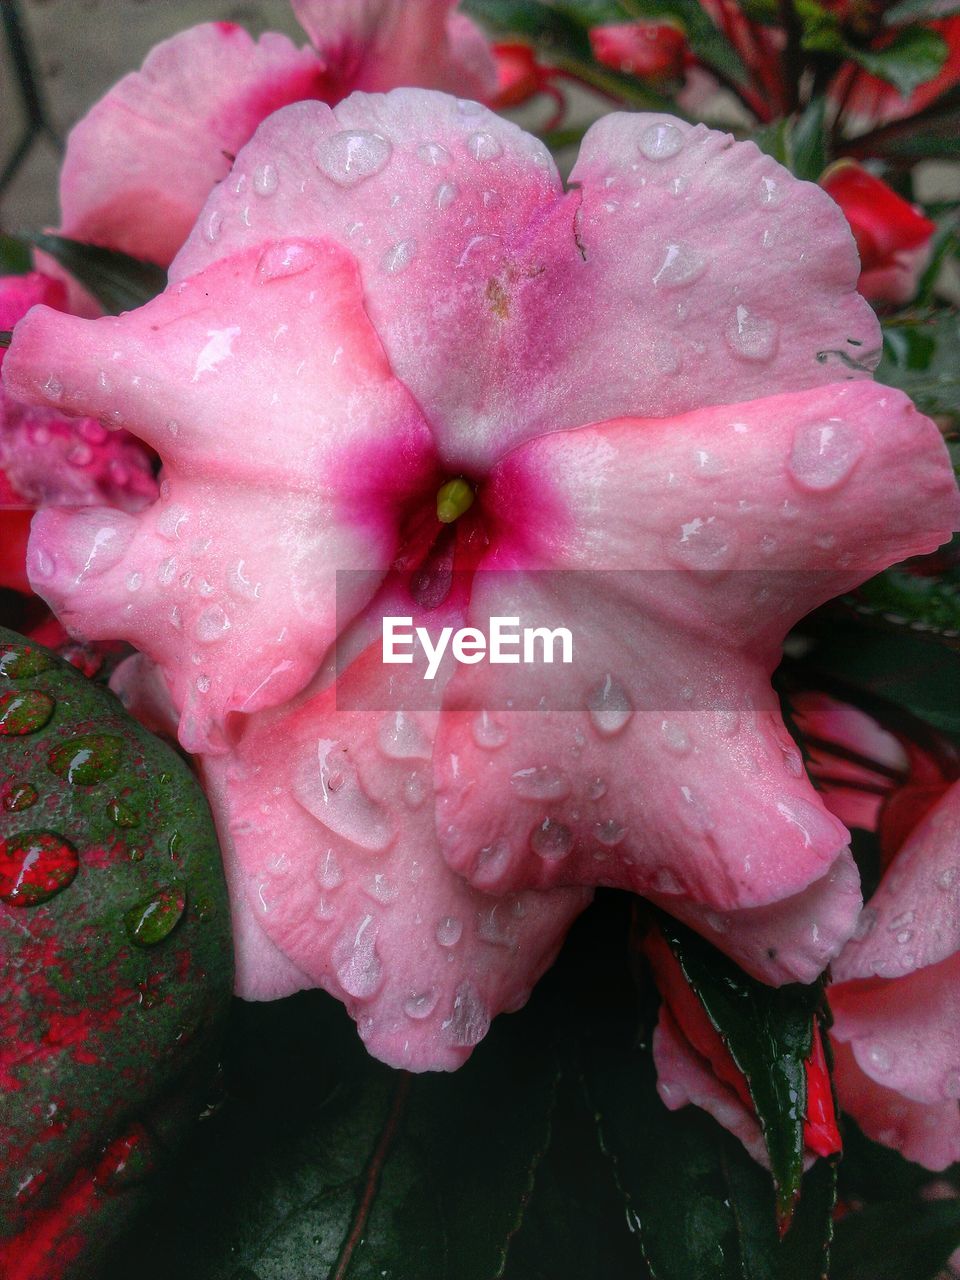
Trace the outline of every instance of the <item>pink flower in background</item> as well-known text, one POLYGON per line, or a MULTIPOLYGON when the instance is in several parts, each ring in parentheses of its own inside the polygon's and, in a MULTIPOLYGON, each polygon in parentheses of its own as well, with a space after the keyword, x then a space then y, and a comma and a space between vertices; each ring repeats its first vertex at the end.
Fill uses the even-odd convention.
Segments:
MULTIPOLYGON (((279 107, 308 98, 333 104, 354 90, 383 91, 398 85, 422 85, 485 100, 495 92, 496 74, 492 52, 478 28, 455 10, 456 0, 293 0, 293 8, 314 47, 297 48, 286 36, 269 32, 256 41, 233 23, 205 24, 182 32, 152 49, 141 69, 122 78, 71 131, 60 181, 61 234, 167 266, 186 238, 213 187, 227 177, 235 155, 263 119, 279 107)), ((252 178, 247 194, 253 201, 270 194, 270 170, 252 178)))
POLYGON ((854 161, 844 160, 831 165, 819 182, 841 207, 854 233, 861 261, 860 291, 872 302, 905 305, 916 295, 919 279, 930 258, 936 225, 884 183, 854 161))
MULTIPOLYGON (((57 409, 59 393, 56 379, 50 375, 47 407, 27 407, 0 389, 0 586, 28 593, 25 559, 28 530, 34 511, 41 506, 81 506, 106 504, 134 512, 150 504, 158 494, 149 453, 124 431, 110 431, 94 418, 68 418, 57 409)), ((59 309, 66 304, 64 285, 37 272, 21 276, 0 277, 0 330, 13 330, 29 308, 39 303, 59 309)), ((0 347, 0 366, 7 353, 0 347)))
POLYGON ((959 522, 960 502, 941 435, 901 394, 870 381, 880 342, 875 317, 858 293, 854 242, 834 202, 746 143, 660 115, 608 115, 589 131, 566 191, 544 147, 482 107, 432 92, 406 90, 289 107, 268 118, 210 197, 158 300, 122 317, 85 321, 37 308, 18 328, 4 373, 11 391, 47 404, 52 375, 73 412, 116 415, 163 457, 161 498, 137 517, 103 509, 39 515, 31 543, 31 576, 74 634, 123 636, 145 654, 125 676, 128 696, 172 705, 182 744, 200 754, 231 878, 241 994, 266 997, 317 984, 344 1000, 374 1054, 412 1068, 455 1067, 483 1035, 492 1013, 521 1004, 596 883, 640 892, 702 931, 752 972, 771 982, 812 979, 852 933, 861 901, 844 828, 822 805, 785 730, 769 680, 785 633, 804 613, 896 560, 936 548, 959 522), (578 633, 576 668, 524 668, 518 707, 497 667, 445 665, 426 698, 420 667, 382 666, 381 619, 406 614, 431 632, 511 614, 578 633), (451 523, 437 520, 437 490, 456 479, 459 496, 451 523))
POLYGON ((886 869, 879 886, 864 908, 856 933, 834 963, 829 997, 834 1016, 835 1081, 840 1101, 868 1136, 937 1171, 960 1159, 960 851, 960 783, 955 783, 919 822, 886 869))

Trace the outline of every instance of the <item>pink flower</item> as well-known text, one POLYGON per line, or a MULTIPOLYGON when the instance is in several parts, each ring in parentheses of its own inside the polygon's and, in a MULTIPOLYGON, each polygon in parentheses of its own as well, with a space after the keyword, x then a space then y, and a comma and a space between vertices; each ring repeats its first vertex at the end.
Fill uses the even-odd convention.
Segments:
POLYGON ((955 783, 916 827, 885 872, 880 885, 864 909, 856 933, 835 962, 829 996, 835 1019, 831 1034, 836 1059, 835 1078, 840 1102, 870 1137, 937 1171, 960 1159, 960 900, 960 783, 955 783))
MULTIPOLYGON (((126 252, 166 267, 183 243, 213 187, 227 177, 235 155, 266 116, 279 107, 308 98, 334 103, 354 90, 381 91, 408 83, 479 97, 493 96, 496 76, 492 54, 479 29, 456 11, 454 0, 295 0, 292 6, 314 46, 299 49, 285 36, 269 32, 256 41, 236 24, 221 22, 188 29, 154 47, 141 68, 120 80, 71 131, 61 175, 62 235, 126 252)), ((250 176, 245 198, 255 201, 269 194, 275 173, 270 165, 250 176)))
POLYGON ((148 656, 128 678, 159 709, 171 701, 183 745, 199 753, 224 842, 235 912, 241 992, 262 997, 318 983, 346 1001, 373 1053, 415 1068, 456 1066, 482 1035, 492 1012, 519 1005, 597 882, 641 892, 714 939, 752 972, 773 982, 813 978, 852 932, 861 900, 843 826, 820 804, 786 732, 769 682, 786 630, 810 609, 896 560, 939 546, 959 520, 960 502, 940 433, 898 393, 870 381, 879 341, 876 319, 858 293, 853 239, 833 201, 745 143, 659 115, 608 115, 589 131, 566 191, 544 147, 480 106, 422 90, 300 104, 270 116, 210 198, 159 299, 122 317, 83 321, 38 307, 18 328, 3 375, 16 394, 43 404, 52 371, 73 411, 117 414, 163 457, 161 499, 137 517, 99 509, 39 514, 31 541, 32 578, 74 634, 123 636, 148 656), (500 668, 445 663, 435 683, 381 661, 382 618, 407 615, 430 632, 512 614, 578 631, 577 667, 523 667, 512 686, 500 668), (455 478, 458 501, 437 520, 437 492, 455 478), (277 177, 269 193, 250 192, 266 165, 277 177))
POLYGON ((915 296, 920 276, 930 258, 932 238, 937 226, 924 216, 921 210, 903 199, 886 184, 853 161, 843 160, 829 167, 820 180, 820 184, 837 201, 851 225, 861 259, 860 292, 873 302, 904 305, 915 296))
POLYGON ((636 21, 625 23, 601 25, 590 29, 589 35, 592 51, 597 61, 614 69, 655 83, 679 79, 684 71, 688 48, 685 33, 670 22, 636 21))
MULTIPOLYGON (((61 389, 52 373, 47 381, 47 407, 28 407, 0 389, 0 586, 29 592, 25 566, 26 537, 34 510, 41 506, 81 506, 107 504, 135 512, 151 503, 158 494, 147 451, 124 431, 112 432, 92 418, 70 419, 57 409, 61 389)), ((59 282, 37 273, 0 278, 0 329, 13 330, 30 307, 40 303, 60 309, 65 303, 65 289, 59 282)), ((0 365, 7 352, 0 347, 0 365)))

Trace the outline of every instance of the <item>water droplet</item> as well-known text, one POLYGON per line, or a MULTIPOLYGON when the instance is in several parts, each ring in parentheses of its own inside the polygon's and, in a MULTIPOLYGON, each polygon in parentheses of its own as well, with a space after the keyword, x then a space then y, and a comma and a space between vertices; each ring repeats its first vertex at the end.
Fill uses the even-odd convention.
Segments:
POLYGON ((382 873, 376 873, 365 890, 369 897, 382 904, 387 905, 397 900, 399 891, 397 885, 382 873))
POLYGON ((467 1047, 476 1045, 483 1039, 489 1029, 490 1017, 473 985, 465 981, 457 989, 454 1000, 450 1018, 443 1022, 442 1027, 447 1033, 449 1038, 455 1045, 467 1047))
POLYGON ((604 778, 596 777, 588 784, 588 795, 591 800, 597 800, 603 797, 606 793, 608 788, 604 778))
POLYGON ((887 927, 889 932, 895 932, 914 922, 915 914, 914 910, 907 910, 899 914, 890 921, 887 927))
POLYGON ((714 824, 709 812, 700 797, 689 787, 684 785, 679 788, 684 803, 679 813, 686 826, 692 831, 699 834, 705 833, 712 830, 714 824))
POLYGON ((796 778, 802 777, 804 772, 803 760, 800 752, 794 745, 780 744, 780 750, 782 754, 784 767, 789 774, 796 778))
POLYGON ((599 843, 606 847, 613 847, 622 842, 626 834, 626 827, 614 819, 610 819, 595 823, 594 832, 595 836, 599 843))
POLYGON ((777 811, 788 823, 799 830, 803 838, 804 847, 819 845, 823 846, 825 852, 834 853, 840 842, 840 831, 838 825, 824 810, 813 803, 801 797, 792 796, 777 804, 777 811))
POLYGON ((231 622, 224 609, 218 605, 213 605, 201 611, 196 621, 195 633, 197 640, 203 643, 212 643, 221 639, 231 626, 231 622))
POLYGON ((953 866, 942 871, 936 878, 936 884, 939 889, 946 891, 954 886, 960 874, 960 868, 953 866))
POLYGON ((21 812, 30 808, 35 804, 38 798, 38 793, 35 787, 28 783, 12 785, 4 794, 2 804, 3 809, 8 812, 21 812))
POLYGON ((317 166, 325 175, 340 186, 350 187, 382 171, 389 162, 392 151, 391 143, 379 134, 366 131, 342 131, 322 138, 314 150, 314 159, 317 166))
POLYGON ((340 886, 344 878, 344 874, 341 866, 332 850, 328 850, 319 861, 316 870, 316 879, 321 888, 330 892, 340 886))
POLYGON ((47 398, 55 401, 61 398, 64 390, 62 382, 52 375, 47 378, 42 387, 43 392, 47 398))
POLYGON ((639 149, 646 158, 655 161, 662 161, 671 158, 679 153, 683 146, 683 133, 675 126, 665 122, 658 122, 647 127, 640 139, 639 149))
POLYGON ((0 840, 0 899, 12 907, 30 907, 48 901, 72 882, 79 870, 79 858, 73 845, 62 837, 51 832, 39 830, 17 834, 8 840, 0 840))
POLYGON ((802 489, 818 492, 836 489, 847 479, 863 452, 863 443, 856 431, 839 420, 820 423, 809 423, 798 428, 794 437, 793 446, 787 465, 790 475, 802 489))
POLYGON ((550 766, 545 765, 523 769, 513 773, 510 779, 511 785, 517 794, 523 798, 534 800, 558 800, 568 795, 570 791, 569 780, 563 772, 550 766))
POLYGON ((761 179, 760 190, 760 200, 764 205, 774 206, 780 202, 781 196, 780 186, 776 180, 766 176, 761 179))
POLYGON ((407 268, 416 256, 417 248, 417 243, 415 239, 409 238, 397 242, 386 251, 381 259, 381 268, 389 274, 398 274, 407 268))
POLYGON ((71 738, 52 751, 47 760, 48 768, 56 775, 74 785, 92 786, 114 775, 119 768, 123 752, 123 740, 115 735, 99 733, 88 733, 71 738))
POLYGON ((126 829, 133 828, 139 825, 139 816, 135 810, 123 800, 115 798, 108 804, 108 813, 111 820, 115 825, 126 829))
POLYGON ((683 886, 672 870, 665 866, 660 866, 653 874, 651 884, 653 890, 660 893, 676 895, 684 892, 683 886))
POLYGON ((99 1189, 108 1193, 117 1193, 142 1183, 152 1171, 156 1163, 152 1141, 147 1131, 142 1125, 136 1124, 129 1132, 109 1143, 97 1163, 94 1174, 94 1181, 99 1189))
POLYGON ((557 861, 567 856, 573 847, 573 837, 567 826, 547 817, 531 834, 530 845, 534 853, 546 861, 557 861))
POLYGON ((498 158, 503 154, 503 147, 499 140, 487 132, 477 132, 469 137, 467 144, 469 151, 477 161, 483 162, 498 158))
POLYGON ((683 243, 671 243, 666 246, 663 259, 653 279, 655 285, 666 287, 680 287, 693 282, 703 274, 707 265, 707 258, 698 251, 683 243))
POLYGON ((303 273, 313 267, 316 261, 315 253, 311 246, 295 241, 286 241, 270 245, 262 254, 257 264, 257 279, 259 283, 265 283, 276 279, 292 277, 303 273))
POLYGON ((736 532, 715 516, 695 517, 681 525, 679 536, 675 545, 675 553, 678 560, 689 569, 708 571, 722 570, 730 566, 736 556, 738 543, 736 532))
POLYGON ((433 987, 423 992, 411 994, 404 1003, 404 1011, 409 1018, 416 1020, 422 1020, 428 1017, 435 1009, 439 1000, 439 991, 433 987))
POLYGON ((627 690, 608 672, 600 682, 589 691, 586 698, 586 705, 594 728, 603 736, 613 736, 623 731, 633 714, 633 706, 627 690))
POLYGON ((126 930, 131 942, 140 947, 150 947, 158 944, 167 938, 182 918, 186 905, 186 895, 184 889, 178 888, 159 890, 127 911, 124 918, 126 930))
POLYGON ((420 774, 412 773, 404 784, 404 799, 410 809, 416 809, 422 806, 427 797, 428 791, 426 782, 420 774))
POLYGON ((378 730, 379 746, 386 756, 395 759, 430 759, 432 752, 431 745, 418 720, 414 715, 401 711, 388 713, 381 721, 378 730))
POLYGON ((195 681, 195 687, 198 693, 203 694, 208 693, 211 687, 211 679, 208 675, 200 674, 195 681))
POLYGON ((436 206, 439 210, 443 210, 449 207, 457 197, 459 193, 458 187, 453 183, 444 183, 437 188, 435 194, 435 200, 436 206))
POLYGON ((263 196, 269 196, 275 193, 278 187, 279 179, 277 168, 271 163, 267 162, 257 167, 254 172, 253 181, 253 188, 256 194, 263 196))
POLYGON ((472 724, 472 735, 477 746, 486 750, 495 750, 504 745, 509 737, 508 730, 484 709, 477 715, 472 724))
POLYGON ((435 934, 437 941, 441 946, 448 947, 456 946, 462 936, 463 928, 462 922, 455 917, 448 916, 440 919, 436 925, 435 934))
POLYGON ((336 972, 338 980, 346 993, 358 999, 371 997, 380 987, 383 977, 382 965, 376 949, 377 928, 372 915, 367 914, 359 920, 351 930, 341 937, 335 954, 336 972))
POLYGON ((29 678, 48 670, 54 665, 55 661, 51 656, 32 646, 11 645, 0 649, 0 678, 15 680, 29 678))
POLYGON ((203 234, 208 243, 215 243, 219 237, 222 229, 222 216, 219 211, 213 210, 206 217, 202 222, 203 234))
POLYGON ((384 809, 367 795, 361 784, 358 773, 343 743, 321 738, 317 743, 313 757, 298 772, 294 787, 295 795, 304 808, 331 831, 361 847, 374 851, 383 851, 393 839, 393 830, 384 809))
POLYGON ((889 1049, 883 1045, 872 1045, 867 1051, 867 1060, 875 1071, 881 1074, 886 1074, 892 1068, 892 1058, 889 1049))
POLYGON ((0 736, 23 736, 37 731, 45 726, 53 715, 55 708, 55 699, 41 690, 28 689, 21 691, 11 691, 0 694, 0 736))
POLYGON ((667 750, 672 754, 680 756, 686 755, 690 751, 691 744, 688 736, 681 726, 672 721, 663 720, 660 727, 662 739, 667 750))
POLYGON ((736 355, 743 359, 760 363, 770 360, 777 351, 779 339, 779 328, 775 321, 751 313, 746 307, 741 305, 736 308, 735 315, 727 331, 728 344, 736 355))
POLYGON ((434 167, 447 164, 450 160, 450 153, 440 144, 433 142, 427 142, 420 146, 417 153, 419 158, 424 164, 434 167))

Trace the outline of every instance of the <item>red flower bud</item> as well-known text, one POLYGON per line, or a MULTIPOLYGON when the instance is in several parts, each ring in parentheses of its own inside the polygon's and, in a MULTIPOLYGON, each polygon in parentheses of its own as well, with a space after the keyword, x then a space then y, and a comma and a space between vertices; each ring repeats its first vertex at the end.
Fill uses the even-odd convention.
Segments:
POLYGON ((687 43, 684 32, 668 22, 637 21, 590 28, 589 37, 594 56, 601 64, 642 79, 657 81, 678 79, 683 73, 687 43))

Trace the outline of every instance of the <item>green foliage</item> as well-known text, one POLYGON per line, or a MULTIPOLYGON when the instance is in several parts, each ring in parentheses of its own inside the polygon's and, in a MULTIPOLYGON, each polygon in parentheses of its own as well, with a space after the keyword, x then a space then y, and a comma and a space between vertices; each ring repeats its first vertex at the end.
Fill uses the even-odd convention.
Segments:
POLYGON ((29 248, 20 240, 14 237, 0 233, 0 275, 21 275, 32 271, 32 263, 29 248))
POLYGON ((960 413, 960 315, 952 309, 942 309, 934 312, 907 314, 886 322, 883 327, 883 357, 876 371, 876 380, 899 388, 908 394, 922 411, 930 415, 954 418, 960 413))
POLYGON ((924 26, 912 26, 900 31, 890 43, 880 48, 862 48, 847 46, 846 51, 848 57, 869 72, 893 85, 905 97, 918 87, 932 80, 942 68, 949 51, 946 41, 938 32, 924 26))
POLYGON ((818 96, 799 115, 775 121, 752 134, 752 139, 760 148, 803 180, 816 181, 826 167, 828 160, 824 122, 826 99, 818 96))
POLYGON ((116 314, 139 307, 163 291, 166 284, 166 272, 154 264, 141 261, 126 254, 75 241, 58 235, 39 232, 24 232, 22 238, 52 257, 94 296, 108 314, 116 314))

